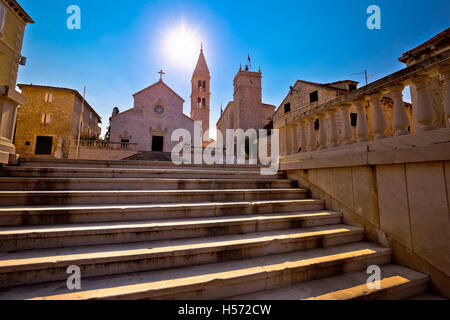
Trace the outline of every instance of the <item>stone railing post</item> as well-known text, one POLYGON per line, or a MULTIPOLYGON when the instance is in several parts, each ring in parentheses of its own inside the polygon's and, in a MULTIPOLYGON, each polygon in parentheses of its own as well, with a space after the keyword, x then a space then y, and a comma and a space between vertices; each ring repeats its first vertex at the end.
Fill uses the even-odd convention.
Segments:
POLYGON ((403 97, 403 93, 404 85, 400 84, 400 85, 393 86, 390 88, 394 104, 393 126, 395 129, 395 136, 399 136, 408 134, 407 130, 409 123, 409 119, 406 111, 404 106, 403 97))
POLYGON ((450 65, 446 65, 439 70, 440 74, 443 76, 445 83, 445 90, 443 99, 444 107, 444 111, 446 123, 446 127, 450 127, 450 119, 449 121, 450 115, 450 65))
POLYGON ((288 129, 289 135, 288 135, 290 142, 289 154, 293 154, 297 152, 296 141, 296 125, 292 123, 290 125, 289 123, 288 129))
POLYGON ((312 116, 307 119, 308 123, 308 145, 307 147, 308 151, 314 151, 316 148, 316 143, 317 145, 316 138, 314 125, 315 119, 316 118, 312 116))
POLYGON ((353 143, 353 134, 351 126, 350 115, 349 110, 351 106, 350 104, 342 104, 340 106, 342 110, 343 123, 342 134, 342 139, 344 144, 349 144, 353 143))
POLYGON ((318 139, 319 145, 319 149, 326 149, 327 147, 327 136, 325 120, 325 113, 321 113, 318 115, 319 121, 319 135, 318 139))
POLYGON ((338 132, 337 127, 336 116, 337 110, 334 108, 332 108, 328 110, 330 124, 329 143, 330 147, 335 147, 339 145, 338 140, 338 132))
POLYGON ((382 108, 381 101, 383 94, 381 93, 376 93, 369 96, 373 104, 373 130, 375 137, 375 139, 382 139, 388 137, 385 135, 386 127, 386 122, 382 108))
POLYGON ((358 138, 358 142, 363 142, 368 141, 368 126, 367 122, 366 113, 365 100, 361 99, 353 102, 357 109, 357 126, 356 130, 358 138))
POLYGON ((435 118, 435 113, 433 108, 431 102, 428 92, 428 86, 429 76, 419 76, 411 80, 416 87, 417 99, 417 104, 415 109, 415 113, 416 121, 419 126, 417 130, 421 132, 435 129, 432 124, 435 118))
POLYGON ((300 140, 299 147, 301 148, 301 152, 306 152, 307 150, 308 143, 306 133, 305 126, 306 128, 306 121, 302 119, 297 123, 299 142, 300 140))
POLYGON ((286 155, 285 150, 286 150, 285 143, 286 140, 285 137, 286 130, 285 127, 280 127, 279 130, 279 147, 280 149, 279 154, 282 156, 286 155))

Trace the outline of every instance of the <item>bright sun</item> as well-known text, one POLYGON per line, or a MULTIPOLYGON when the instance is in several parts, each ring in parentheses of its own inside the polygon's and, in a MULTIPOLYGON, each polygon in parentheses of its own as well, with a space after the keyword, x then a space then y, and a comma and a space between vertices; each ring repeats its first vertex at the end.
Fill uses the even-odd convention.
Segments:
POLYGON ((195 67, 195 62, 199 53, 201 42, 201 38, 195 29, 190 27, 183 23, 172 27, 164 37, 164 53, 169 60, 170 63, 179 68, 191 68, 195 67))

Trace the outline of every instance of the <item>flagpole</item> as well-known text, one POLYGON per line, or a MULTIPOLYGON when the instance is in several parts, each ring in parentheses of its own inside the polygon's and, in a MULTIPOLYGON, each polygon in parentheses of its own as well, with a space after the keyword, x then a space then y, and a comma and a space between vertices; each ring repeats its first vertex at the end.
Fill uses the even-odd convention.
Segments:
POLYGON ((80 158, 79 157, 79 149, 81 133, 82 117, 84 109, 85 96, 86 92, 86 86, 84 86, 84 89, 82 103, 80 115, 79 122, 78 134, 77 143, 76 159, 80 158))

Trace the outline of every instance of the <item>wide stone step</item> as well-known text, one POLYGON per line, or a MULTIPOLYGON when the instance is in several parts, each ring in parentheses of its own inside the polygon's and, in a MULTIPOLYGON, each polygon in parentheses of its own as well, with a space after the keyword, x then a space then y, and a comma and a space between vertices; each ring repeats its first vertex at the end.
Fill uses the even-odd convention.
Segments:
POLYGON ((287 213, 320 210, 324 210, 324 201, 313 199, 302 199, 298 200, 276 200, 223 202, 207 203, 184 203, 162 204, 130 205, 94 205, 72 206, 32 206, 10 207, 0 207, 0 226, 35 225, 44 225, 123 221, 134 221, 164 219, 177 219, 207 217, 216 217, 258 214, 287 213))
POLYGON ((70 191, 0 191, 0 205, 5 206, 36 205, 77 205, 122 204, 140 204, 161 203, 204 202, 231 201, 275 200, 292 200, 303 199, 307 197, 309 190, 297 188, 290 188, 288 189, 238 189, 216 190, 104 190, 100 191, 96 190, 70 191))
POLYGON ((296 181, 285 179, 266 179, 262 178, 246 179, 186 179, 152 178, 30 178, 16 177, 12 178, 0 177, 0 191, 16 190, 19 191, 50 191, 73 190, 196 190, 239 189, 263 189, 286 188, 294 188, 299 186, 296 181))
POLYGON ((67 279, 66 268, 72 265, 80 266, 82 277, 90 277, 170 268, 213 263, 228 260, 244 259, 272 254, 304 250, 321 247, 327 247, 362 241, 364 229, 343 225, 333 225, 307 228, 265 232, 248 234, 172 240, 120 244, 112 245, 34 250, 30 250, 0 254, 0 287, 60 280, 67 279))
POLYGON ((142 168, 158 168, 162 169, 173 168, 185 168, 219 170, 230 170, 234 171, 237 170, 241 171, 246 170, 255 171, 259 171, 263 166, 259 164, 255 165, 245 164, 215 164, 211 165, 201 164, 187 164, 177 165, 170 161, 164 161, 128 160, 85 160, 81 159, 77 160, 73 159, 55 159, 33 158, 21 158, 19 164, 23 167, 45 167, 49 168, 54 167, 67 167, 102 168, 133 168, 137 169, 142 168))
POLYGON ((35 285, 29 285, 4 289, 0 293, 0 299, 53 299, 57 300, 84 299, 219 299, 279 287, 353 271, 366 269, 370 265, 381 265, 391 262, 391 250, 377 245, 362 242, 333 247, 307 250, 232 261, 227 261, 203 265, 179 268, 88 278, 82 276, 81 284, 82 290, 68 290, 65 279, 53 282, 35 285))
POLYGON ((286 177, 283 173, 279 173, 272 175, 261 175, 260 170, 239 170, 239 168, 232 170, 225 170, 206 168, 185 168, 181 167, 177 168, 138 168, 134 169, 128 168, 113 168, 71 167, 25 167, 20 166, 16 167, 10 167, 0 168, 0 177, 39 177, 56 178, 60 177, 71 178, 160 178, 168 178, 187 179, 191 178, 202 179, 216 179, 220 178, 227 179, 255 179, 259 178, 270 179, 277 179, 286 177))
POLYGON ((384 265, 380 267, 381 271, 380 288, 373 287, 369 289, 367 282, 369 275, 365 270, 314 280, 281 288, 232 297, 231 299, 242 300, 352 300, 356 299, 367 300, 395 300, 406 299, 425 292, 428 290, 429 276, 398 265, 384 265))
POLYGON ((312 212, 310 213, 293 213, 239 216, 185 219, 106 223, 46 226, 7 227, 0 228, 0 251, 13 251, 29 249, 53 248, 133 242, 181 239, 186 238, 205 237, 215 235, 225 235, 240 234, 278 230, 284 230, 292 228, 301 228, 341 223, 343 214, 336 212, 312 212))

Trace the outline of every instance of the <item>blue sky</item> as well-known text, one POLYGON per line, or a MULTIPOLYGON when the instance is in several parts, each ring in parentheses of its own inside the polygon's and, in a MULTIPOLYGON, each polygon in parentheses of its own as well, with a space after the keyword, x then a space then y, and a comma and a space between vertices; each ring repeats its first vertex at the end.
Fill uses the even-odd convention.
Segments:
POLYGON ((397 59, 402 53, 418 45, 450 26, 450 2, 446 0, 391 0, 375 1, 356 0, 238 1, 190 1, 168 0, 161 1, 139 0, 119 1, 93 0, 18 0, 37 23, 27 26, 22 54, 28 57, 26 66, 20 69, 18 82, 75 88, 81 92, 87 85, 87 100, 103 118, 103 130, 108 124, 108 119, 114 106, 123 111, 133 106, 132 94, 150 85, 159 79, 158 71, 162 68, 166 73, 165 82, 185 99, 184 112, 189 116, 190 106, 190 81, 196 61, 175 63, 164 42, 181 24, 193 34, 197 35, 190 46, 198 51, 202 41, 211 74, 211 123, 213 127, 220 116, 220 104, 226 105, 233 97, 232 81, 241 63, 245 64, 250 53, 254 70, 260 66, 263 74, 263 101, 278 106, 297 79, 319 82, 329 82, 346 79, 364 82, 363 77, 350 75, 367 69, 370 74, 376 72, 371 82, 404 67, 397 59), (81 8, 81 30, 70 30, 66 27, 67 7, 74 4, 81 8), (367 7, 374 4, 381 8, 381 30, 370 30, 366 27, 367 7))

